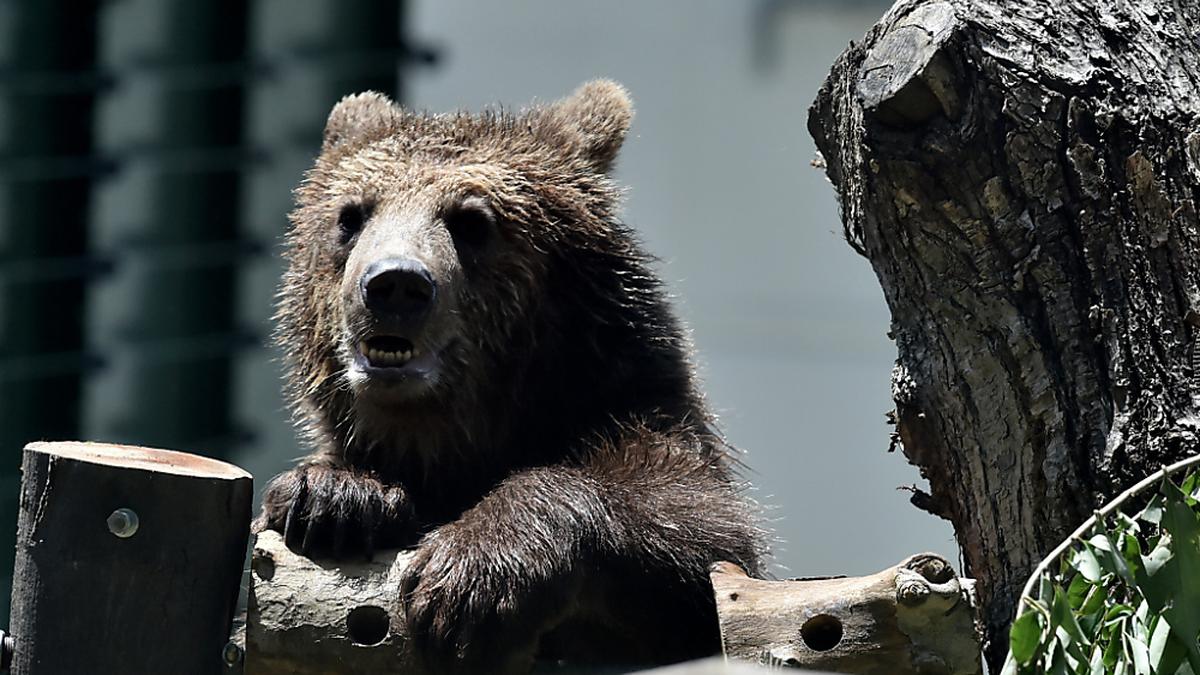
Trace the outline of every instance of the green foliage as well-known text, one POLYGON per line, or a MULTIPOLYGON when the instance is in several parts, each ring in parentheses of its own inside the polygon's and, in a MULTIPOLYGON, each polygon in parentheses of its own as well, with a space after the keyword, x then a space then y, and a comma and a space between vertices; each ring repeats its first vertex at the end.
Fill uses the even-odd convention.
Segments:
MULTIPOLYGON (((1193 472, 1180 485, 1165 476, 1147 505, 1134 516, 1106 507, 1111 513, 1098 519, 1058 557, 1058 561, 1036 580, 1037 595, 1023 598, 1021 609, 1010 630, 1010 654, 1001 675, 1052 674, 1093 675, 1200 675, 1200 472, 1193 472)), ((1136 494, 1131 490, 1119 502, 1136 494)))

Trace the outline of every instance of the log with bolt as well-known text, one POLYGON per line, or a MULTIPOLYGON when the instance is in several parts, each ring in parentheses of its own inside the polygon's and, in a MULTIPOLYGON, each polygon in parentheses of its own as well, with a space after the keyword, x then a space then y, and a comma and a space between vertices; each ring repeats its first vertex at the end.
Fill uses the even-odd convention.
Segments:
MULTIPOLYGON (((0 667, 21 675, 90 672, 131 675, 245 673, 252 675, 400 672, 414 674, 398 606, 398 581, 410 552, 384 552, 367 562, 314 561, 290 551, 276 532, 261 533, 253 549, 245 633, 229 639, 249 531, 252 488, 250 475, 237 467, 211 459, 170 451, 91 443, 33 443, 24 452, 11 634, 0 633, 0 667)), ((970 581, 958 578, 945 558, 922 553, 869 577, 774 581, 755 580, 730 563, 718 564, 711 573, 725 654, 736 659, 849 673, 975 675, 981 672, 970 581)))

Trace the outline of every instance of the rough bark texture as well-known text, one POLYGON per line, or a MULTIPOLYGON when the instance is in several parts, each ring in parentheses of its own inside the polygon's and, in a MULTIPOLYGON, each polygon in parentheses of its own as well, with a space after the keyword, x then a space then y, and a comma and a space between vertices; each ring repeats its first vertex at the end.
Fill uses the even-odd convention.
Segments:
POLYGON ((975 630, 969 580, 960 580, 947 560, 932 554, 919 554, 897 565, 867 577, 771 581, 753 579, 731 563, 719 564, 711 575, 720 619, 723 648, 726 656, 772 665, 810 668, 863 675, 979 675, 982 671, 978 636, 975 630))
POLYGON ((226 671, 221 657, 229 637, 248 540, 252 477, 240 468, 208 458, 176 452, 96 443, 32 443, 25 447, 11 619, 16 651, 12 664, 13 675, 55 675, 67 673, 120 673, 124 675, 218 675, 226 671))
POLYGON ((997 664, 1007 647, 1005 634, 1021 584, 1037 561, 1109 494, 1194 448, 1197 430, 1191 357, 1200 302, 1196 249, 1200 244, 1195 203, 1200 175, 1200 127, 1197 123, 1200 4, 1169 0, 1118 2, 1067 0, 923 0, 898 3, 865 37, 840 56, 810 112, 809 125, 839 196, 847 239, 872 262, 891 310, 898 358, 892 387, 903 453, 929 478, 931 494, 917 493, 915 503, 953 522, 969 573, 979 581, 991 663, 997 664))

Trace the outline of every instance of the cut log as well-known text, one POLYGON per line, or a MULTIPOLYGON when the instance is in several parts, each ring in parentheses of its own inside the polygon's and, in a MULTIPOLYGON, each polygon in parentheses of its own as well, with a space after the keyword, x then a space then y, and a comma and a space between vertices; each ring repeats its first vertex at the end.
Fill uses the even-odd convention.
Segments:
POLYGON ((1200 323, 1200 78, 1200 3, 1165 0, 1113 3, 1090 0, 904 0, 838 59, 810 111, 809 126, 837 190, 847 239, 872 262, 890 309, 899 358, 892 378, 899 438, 906 456, 929 479, 930 493, 915 493, 915 504, 953 522, 969 575, 978 579, 991 666, 998 668, 1007 650, 1007 632, 1019 591, 1035 564, 1096 508, 1125 486, 1194 451, 1200 437, 1194 357, 1200 323))
POLYGON ((245 675, 349 675, 379 673, 418 673, 408 655, 403 630, 403 616, 393 616, 399 596, 399 578, 411 553, 393 551, 377 553, 370 561, 329 563, 317 562, 288 550, 279 532, 267 531, 258 534, 251 560, 251 584, 247 613, 245 675))
MULTIPOLYGON (((973 613, 964 582, 956 577, 947 562, 936 556, 922 554, 869 578, 774 582, 751 579, 730 563, 712 573, 727 655, 734 658, 851 673, 975 675, 979 672, 979 642, 973 624, 973 613), (843 636, 823 650, 808 646, 802 641, 827 639, 832 621, 842 626, 843 636)), ((403 618, 397 615, 398 581, 410 553, 379 553, 370 562, 318 563, 288 550, 278 532, 259 533, 252 560, 252 581, 246 633, 246 675, 322 675, 390 672, 414 675, 420 673, 407 651, 403 618)), ((713 672, 712 665, 698 666, 696 672, 713 672)))
POLYGON ((14 675, 56 675, 64 673, 120 673, 124 675, 160 675, 164 673, 215 675, 225 669, 222 653, 229 637, 249 535, 252 481, 248 473, 230 464, 178 452, 102 444, 62 442, 29 444, 24 452, 11 622, 15 651, 11 668, 14 675))
POLYGON ((770 665, 798 667, 864 675, 979 675, 982 671, 980 642, 975 626, 970 581, 958 578, 947 561, 933 553, 912 556, 898 565, 867 577, 777 581, 754 580, 734 564, 722 563, 714 568, 712 580, 720 618, 722 641, 726 655, 770 665))

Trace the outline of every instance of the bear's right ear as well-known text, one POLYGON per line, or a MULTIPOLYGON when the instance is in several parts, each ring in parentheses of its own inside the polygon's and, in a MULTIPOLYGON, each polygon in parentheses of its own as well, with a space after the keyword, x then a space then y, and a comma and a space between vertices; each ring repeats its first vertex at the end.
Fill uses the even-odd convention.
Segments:
POLYGON ((333 108, 326 123, 323 135, 322 152, 327 152, 349 141, 372 137, 381 137, 395 127, 395 123, 400 119, 402 112, 386 95, 371 91, 345 96, 333 108))

